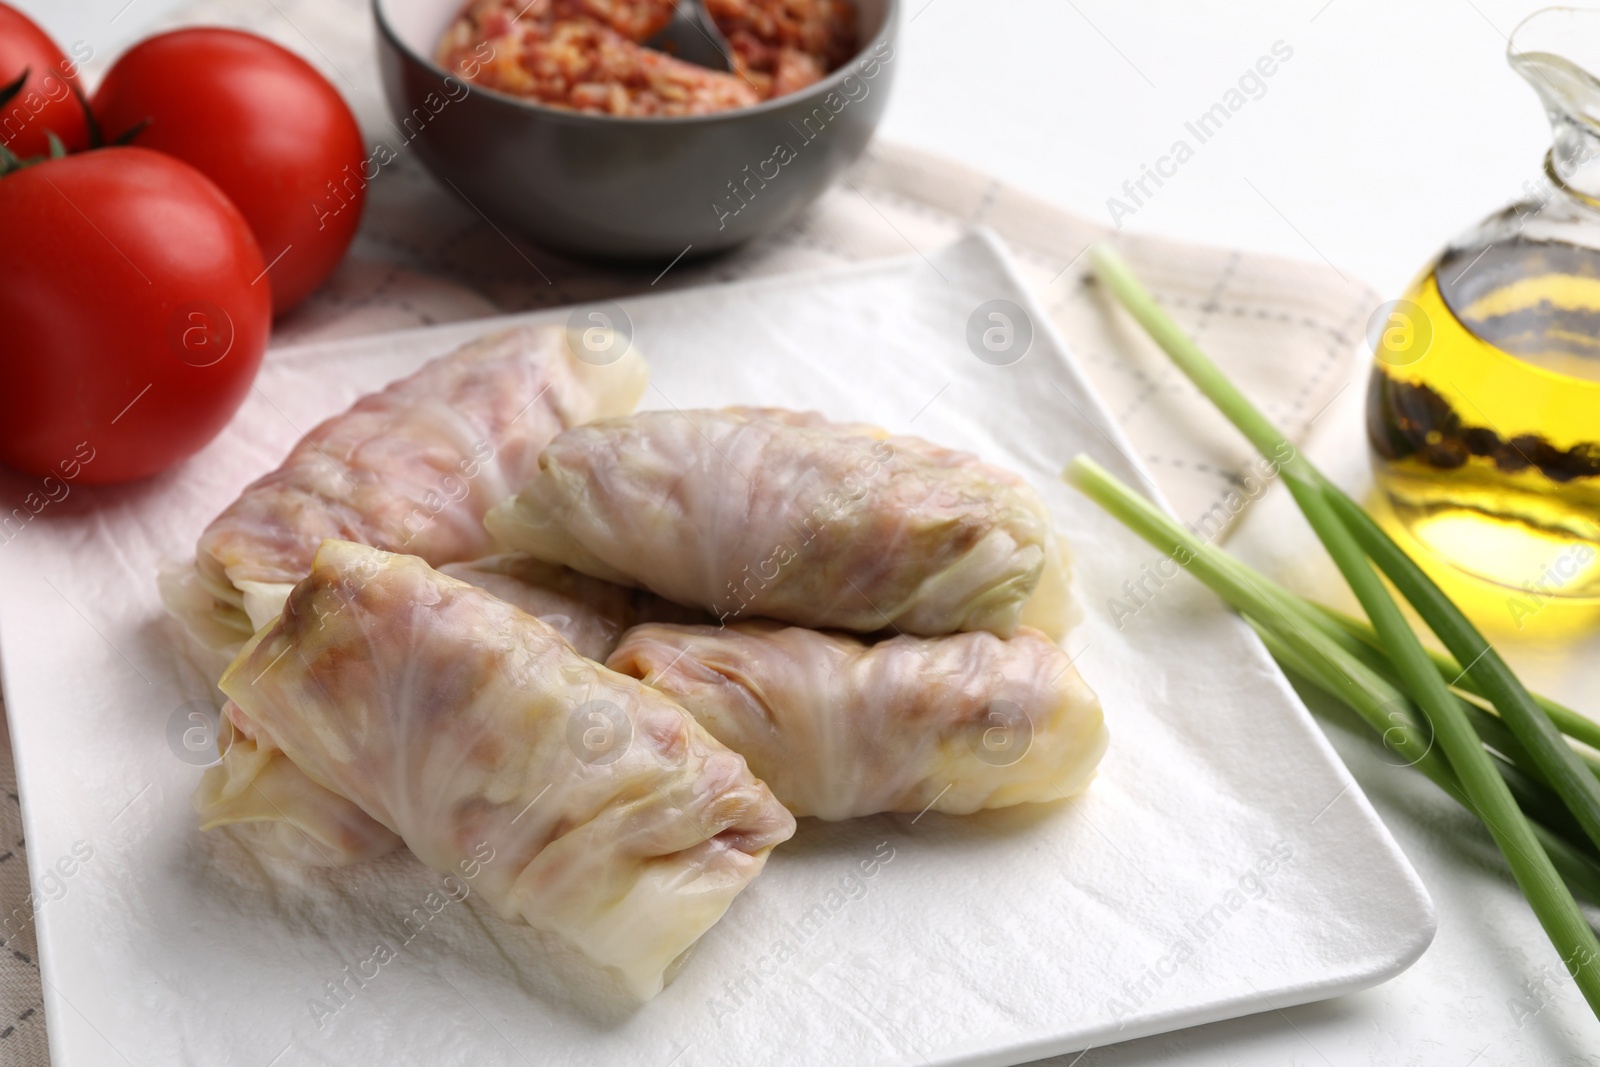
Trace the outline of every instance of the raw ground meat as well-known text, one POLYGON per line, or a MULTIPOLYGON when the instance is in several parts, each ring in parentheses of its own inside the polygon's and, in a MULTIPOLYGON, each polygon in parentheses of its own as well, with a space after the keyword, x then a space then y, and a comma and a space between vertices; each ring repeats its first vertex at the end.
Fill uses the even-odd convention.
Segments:
POLYGON ((671 18, 674 0, 472 0, 440 40, 436 60, 477 84, 555 107, 625 116, 686 116, 736 109, 803 89, 846 61, 856 49, 855 12, 847 0, 706 0, 706 8, 733 45, 733 75, 687 63, 639 44, 661 30, 671 18))
POLYGON ((553 106, 623 116, 683 116, 709 113, 753 105, 761 99, 755 88, 742 78, 690 64, 637 44, 607 25, 586 19, 538 20, 527 17, 512 21, 512 4, 499 0, 479 0, 448 32, 438 54, 439 63, 453 70, 476 70, 473 83, 553 106), (486 41, 494 50, 487 60, 479 48, 486 41))
POLYGON ((848 0, 705 0, 706 8, 733 47, 737 72, 747 76, 767 98, 785 95, 815 82, 847 61, 857 48, 854 10, 848 0))

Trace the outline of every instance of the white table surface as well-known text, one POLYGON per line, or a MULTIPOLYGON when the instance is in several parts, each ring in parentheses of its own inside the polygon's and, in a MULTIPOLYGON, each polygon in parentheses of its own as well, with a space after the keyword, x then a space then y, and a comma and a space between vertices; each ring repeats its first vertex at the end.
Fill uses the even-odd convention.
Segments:
MULTIPOLYGON (((1315 258, 1394 296, 1450 235, 1514 198, 1538 170, 1549 132, 1535 96, 1504 63, 1505 35, 1538 4, 1506 0, 1238 0, 1223 4, 1096 0, 908 0, 898 82, 882 134, 960 159, 1085 215, 1109 220, 1107 200, 1156 159, 1278 41, 1294 51, 1253 99, 1124 222, 1128 228, 1311 259, 1315 258)), ((1330 734, 1429 887, 1440 913, 1436 943, 1408 973, 1367 993, 1253 1017, 1059 1058, 1056 1067, 1175 1064, 1287 1065, 1386 1065, 1600 1064, 1600 1032, 1480 830, 1413 771, 1389 767, 1369 743, 1331 727, 1330 734)), ((1281 494, 1257 505, 1232 547, 1305 589, 1334 589, 1325 560, 1281 494)), ((102 64, 174 0, 20 0, 60 41, 89 41, 102 64)), ((1595 658, 1545 636, 1511 642, 1508 652, 1532 683, 1600 716, 1595 658)), ((1355 488, 1366 479, 1359 406, 1364 365, 1352 357, 1350 388, 1322 420, 1311 453, 1355 488)))

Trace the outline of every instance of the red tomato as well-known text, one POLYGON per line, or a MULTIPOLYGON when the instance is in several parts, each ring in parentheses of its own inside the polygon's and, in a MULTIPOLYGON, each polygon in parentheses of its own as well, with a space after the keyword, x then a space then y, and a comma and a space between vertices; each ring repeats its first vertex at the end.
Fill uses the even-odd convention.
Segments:
POLYGON ((270 324, 270 293, 262 274, 265 265, 244 217, 209 179, 175 158, 141 148, 125 147, 91 151, 27 167, 0 180, 0 295, 0 461, 33 475, 74 475, 79 482, 106 483, 135 479, 166 469, 209 442, 229 420, 250 388, 264 351, 270 324))
POLYGON ((108 139, 147 119, 151 122, 133 143, 179 157, 207 175, 234 201, 249 222, 268 264, 274 311, 279 315, 302 300, 333 271, 354 236, 364 203, 368 163, 359 127, 339 93, 305 61, 261 37, 227 29, 195 28, 166 33, 141 42, 115 62, 94 97, 93 109, 108 139))
POLYGON ((19 12, 0 2, 0 85, 9 85, 27 69, 28 76, 19 93, 0 109, 0 143, 22 158, 49 154, 47 131, 54 131, 68 150, 80 150, 87 144, 87 129, 81 105, 74 90, 77 85, 78 68, 38 26, 19 12))

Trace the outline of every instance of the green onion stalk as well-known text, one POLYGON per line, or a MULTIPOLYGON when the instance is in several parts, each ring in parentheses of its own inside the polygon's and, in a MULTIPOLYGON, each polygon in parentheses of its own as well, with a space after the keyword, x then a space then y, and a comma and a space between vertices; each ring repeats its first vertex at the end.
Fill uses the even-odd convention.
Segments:
MULTIPOLYGON (((1380 647, 1400 684, 1411 713, 1430 729, 1449 768, 1436 767, 1429 777, 1451 773, 1456 797, 1483 821, 1540 922, 1593 1011, 1600 1017, 1600 946, 1551 859, 1555 838, 1525 817, 1505 777, 1475 731, 1469 714, 1383 583, 1376 564, 1447 647, 1520 744, 1522 753, 1564 804, 1589 841, 1600 847, 1600 781, 1562 736, 1546 709, 1524 688, 1497 653, 1450 600, 1359 506, 1329 481, 1246 398, 1164 312, 1119 256, 1102 244, 1091 253, 1096 278, 1263 456, 1276 463, 1284 483, 1363 607, 1380 647)), ((1336 644, 1304 640, 1313 630, 1297 610, 1273 631, 1301 667, 1320 673, 1359 714, 1370 682, 1382 682, 1354 656, 1329 657, 1336 644)))
MULTIPOLYGON (((1474 811, 1450 766, 1432 746, 1430 735, 1415 716, 1415 706, 1396 684, 1313 620, 1316 607, 1199 538, 1088 457, 1078 456, 1064 472, 1067 481, 1208 586, 1244 616, 1258 632, 1276 659, 1287 669, 1350 707, 1380 738, 1384 744, 1468 809, 1474 811)), ((1518 777, 1511 766, 1498 767, 1520 799, 1534 801, 1548 819, 1534 830, 1567 883, 1592 902, 1600 905, 1600 862, 1575 824, 1560 827, 1566 809, 1538 792, 1537 783, 1518 777)), ((1482 713, 1488 730, 1499 720, 1482 713)))

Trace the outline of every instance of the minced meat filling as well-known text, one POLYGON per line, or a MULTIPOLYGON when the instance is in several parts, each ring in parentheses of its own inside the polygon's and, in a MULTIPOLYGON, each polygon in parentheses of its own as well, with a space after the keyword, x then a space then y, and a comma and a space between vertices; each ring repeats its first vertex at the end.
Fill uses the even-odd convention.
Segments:
POLYGON ((847 0, 707 0, 707 10, 732 44, 734 72, 729 74, 687 63, 639 43, 657 34, 672 17, 672 0, 472 0, 442 37, 435 57, 440 63, 476 84, 550 105, 586 112, 631 116, 687 116, 737 109, 803 89, 846 61, 857 47, 854 12, 847 0))

